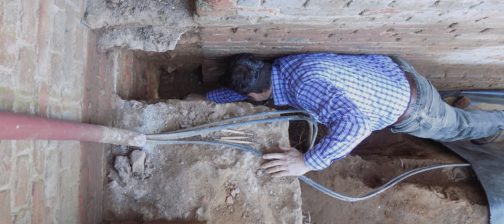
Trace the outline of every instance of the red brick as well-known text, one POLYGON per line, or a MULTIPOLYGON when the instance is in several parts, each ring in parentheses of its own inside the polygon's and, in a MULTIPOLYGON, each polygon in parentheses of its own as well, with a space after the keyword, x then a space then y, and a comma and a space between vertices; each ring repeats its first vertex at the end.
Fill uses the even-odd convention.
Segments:
POLYGON ((54 6, 58 7, 60 10, 64 10, 65 8, 65 0, 54 0, 54 6))
POLYGON ((50 0, 40 0, 38 7, 38 13, 37 11, 38 16, 37 39, 37 43, 39 62, 40 64, 40 61, 46 59, 48 51, 49 41, 50 36, 49 31, 50 25, 51 25, 49 9, 50 5, 48 1, 50 0))
MULTIPOLYGON (((26 95, 26 93, 24 93, 25 95, 18 94, 15 98, 12 106, 12 110, 13 112, 29 114, 34 114, 36 111, 36 103, 35 96, 31 95, 26 95)), ((32 88, 34 87, 29 87, 32 88)))
POLYGON ((119 80, 117 80, 117 88, 116 90, 120 96, 128 98, 132 95, 130 90, 132 90, 131 86, 134 86, 134 77, 133 71, 134 57, 131 53, 123 51, 121 51, 117 57, 118 59, 119 67, 119 74, 121 74, 121 76, 119 80))
POLYGON ((12 150, 11 141, 1 141, 0 144, 0 187, 6 186, 9 182, 11 175, 12 166, 11 162, 12 154, 12 150))
POLYGON ((504 71, 504 67, 500 66, 490 71, 478 70, 480 71, 474 71, 467 75, 467 77, 472 79, 483 78, 481 79, 490 78, 500 78, 500 79, 504 78, 504 76, 502 71, 504 71))
POLYGON ((101 220, 103 200, 103 186, 101 182, 95 180, 102 180, 104 176, 104 152, 108 148, 104 144, 90 143, 81 143, 82 150, 80 176, 79 194, 80 214, 81 223, 99 223, 103 220, 101 220))
POLYGON ((19 2, 21 1, 6 1, 4 0, 3 8, 2 9, 4 10, 3 15, 3 20, 2 18, 3 25, 14 26, 15 26, 18 19, 19 19, 19 15, 18 11, 20 6, 19 7, 19 2))
POLYGON ((36 0, 32 0, 30 1, 21 1, 22 3, 21 8, 22 6, 22 14, 20 23, 21 29, 21 38, 25 41, 31 44, 33 44, 35 41, 37 33, 36 34, 37 25, 38 19, 37 21, 36 14, 38 3, 36 0))
POLYGON ((226 35, 227 36, 222 35, 224 36, 210 36, 207 38, 203 38, 203 43, 226 43, 231 41, 231 39, 230 37, 226 35))
POLYGON ((443 70, 439 70, 434 72, 425 73, 418 71, 422 74, 425 74, 426 77, 438 79, 442 79, 446 78, 446 72, 442 71, 443 70))
POLYGON ((63 60, 62 56, 58 54, 51 54, 51 58, 50 63, 51 65, 49 81, 51 88, 49 88, 49 96, 52 97, 60 98, 60 90, 65 84, 66 79, 68 78, 65 73, 64 69, 63 60))
POLYGON ((53 18, 52 34, 51 45, 52 51, 63 52, 64 49, 65 51, 65 42, 69 40, 66 39, 68 33, 72 31, 65 32, 65 28, 66 14, 62 11, 57 11, 54 17, 53 18))
POLYGON ((31 216, 32 223, 36 223, 37 224, 42 223, 44 222, 45 212, 45 208, 44 187, 44 183, 40 181, 36 181, 38 182, 34 182, 32 192, 32 218, 31 216))
POLYGON ((199 16, 212 16, 216 17, 225 16, 231 16, 236 15, 236 7, 235 9, 236 4, 235 0, 197 0, 196 3, 196 11, 199 16))
POLYGON ((42 146, 41 148, 42 145, 37 143, 35 143, 36 148, 35 146, 33 153, 33 165, 35 172, 39 175, 43 175, 44 171, 45 159, 45 150, 42 146))
POLYGON ((237 8, 237 13, 239 16, 252 17, 272 17, 278 15, 280 10, 279 9, 267 8, 247 8, 239 7, 241 8, 237 8))
POLYGON ((15 198, 14 202, 14 206, 17 207, 22 206, 27 204, 28 202, 30 192, 29 188, 30 182, 30 171, 29 156, 19 156, 16 161, 16 169, 14 185, 13 193, 15 198))
POLYGON ((198 4, 199 2, 203 2, 205 3, 213 9, 218 10, 233 8, 236 6, 236 0, 198 0, 198 4))
POLYGON ((1 9, 5 11, 2 17, 3 18, 0 24, 0 65, 7 67, 14 67, 16 60, 16 55, 17 51, 16 46, 16 40, 17 36, 16 31, 16 26, 15 26, 17 18, 17 4, 8 4, 6 1, 1 9))
POLYGON ((14 99, 15 97, 14 93, 10 88, 0 87, 0 108, 2 108, 2 110, 11 111, 14 103, 14 99))
MULTIPOLYGON (((487 82, 479 81, 481 82, 476 82, 469 85, 472 87, 474 88, 472 89, 491 89, 490 86, 495 85, 495 82, 487 82)), ((453 85, 451 86, 455 87, 458 85, 453 85)), ((465 84, 467 83, 462 83, 465 84)))
POLYGON ((20 49, 19 53, 17 70, 19 72, 16 76, 17 86, 32 95, 34 94, 34 90, 33 86, 36 69, 35 68, 35 51, 31 48, 24 47, 20 49))
POLYGON ((451 69, 453 70, 451 70, 446 73, 446 77, 449 78, 457 78, 462 79, 466 77, 466 72, 459 70, 451 69))
POLYGON ((39 88, 38 93, 38 108, 37 113, 40 117, 41 116, 47 117, 47 110, 49 93, 48 86, 46 83, 42 83, 39 88))
POLYGON ((85 50, 86 45, 85 40, 87 40, 86 36, 84 35, 87 35, 87 31, 82 27, 77 26, 75 31, 76 33, 76 37, 74 47, 75 45, 74 59, 79 61, 80 62, 84 62, 85 57, 85 53, 86 49, 85 50))
MULTIPOLYGON (((83 109, 83 121, 92 123, 105 124, 110 123, 112 114, 107 112, 112 110, 112 105, 111 101, 112 97, 107 97, 113 92, 108 90, 113 90, 113 79, 105 78, 109 76, 105 69, 108 65, 107 56, 96 51, 96 33, 89 32, 88 44, 87 63, 84 86, 88 92, 84 96, 82 104, 85 105, 83 109), (105 97, 95 90, 105 90, 105 97)), ((95 180, 103 180, 104 176, 104 153, 110 147, 104 144, 90 143, 81 143, 81 162, 80 173, 79 196, 80 223, 102 223, 103 201, 103 183, 95 180)))
POLYGON ((32 223, 31 220, 31 213, 29 209, 22 209, 18 211, 16 211, 13 215, 14 223, 18 224, 19 223, 32 223))
POLYGON ((500 89, 504 88, 504 83, 500 82, 501 83, 495 83, 489 86, 490 89, 500 89))
MULTIPOLYGON (((66 58, 70 59, 74 57, 74 53, 76 50, 76 43, 75 43, 77 32, 77 26, 81 26, 79 22, 75 16, 70 13, 73 11, 69 5, 66 6, 66 11, 64 27, 58 28, 60 27, 56 27, 55 26, 54 31, 58 33, 64 33, 64 58, 66 58)), ((68 63, 69 65, 72 63, 68 63)))
POLYGON ((3 9, 1 10, 0 11, 0 24, 3 24, 3 16, 4 12, 3 14, 4 4, 5 4, 4 1, 0 1, 0 9, 3 9))
POLYGON ((15 150, 17 155, 25 155, 32 154, 33 152, 34 145, 34 141, 30 140, 17 140, 19 141, 15 141, 15 150))
POLYGON ((8 191, 1 191, 0 194, 0 223, 5 224, 9 224, 13 223, 12 221, 10 205, 10 192, 8 191))

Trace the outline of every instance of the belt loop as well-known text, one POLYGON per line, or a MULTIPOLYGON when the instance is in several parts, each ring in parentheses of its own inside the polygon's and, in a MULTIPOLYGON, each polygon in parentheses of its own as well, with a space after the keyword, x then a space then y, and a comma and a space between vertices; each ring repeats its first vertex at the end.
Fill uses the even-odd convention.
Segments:
POLYGON ((395 55, 392 55, 388 57, 390 57, 392 61, 398 65, 400 69, 404 72, 405 77, 409 84, 410 88, 410 99, 406 108, 404 112, 403 113, 393 125, 400 123, 405 120, 408 119, 417 108, 417 101, 418 93, 417 84, 414 76, 418 74, 414 68, 407 62, 399 57, 395 55))
POLYGON ((408 72, 415 74, 418 74, 414 68, 413 66, 403 59, 396 55, 393 55, 389 56, 395 64, 396 63, 403 71, 408 72))

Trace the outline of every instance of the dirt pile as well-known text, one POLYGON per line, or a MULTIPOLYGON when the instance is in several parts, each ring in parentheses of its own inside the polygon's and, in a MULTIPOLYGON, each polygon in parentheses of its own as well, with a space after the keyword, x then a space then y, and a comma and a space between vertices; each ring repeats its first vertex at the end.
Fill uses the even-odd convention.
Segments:
MULTIPOLYGON (((411 177, 396 186, 373 198, 363 201, 350 203, 336 200, 328 197, 302 183, 303 211, 309 213, 313 224, 337 223, 341 221, 347 223, 488 223, 488 207, 484 193, 475 176, 469 168, 454 168, 429 172, 411 177)), ((360 195, 383 184, 395 176, 412 169, 432 164, 464 162, 456 155, 438 144, 404 135, 395 135, 386 130, 375 133, 344 159, 337 161, 326 170, 319 172, 312 172, 308 176, 336 191, 351 195, 360 195)))
POLYGON ((163 52, 174 49, 182 34, 195 27, 192 17, 190 1, 176 0, 136 1, 138 0, 91 0, 88 4, 84 18, 85 24, 92 29, 99 29, 101 33, 98 43, 100 49, 104 50, 116 47, 121 47, 136 50, 141 50, 155 52, 163 52))
MULTIPOLYGON (((105 211, 106 221, 123 221, 127 220, 146 221, 166 220, 206 222, 212 223, 301 223, 302 218, 301 205, 301 195, 299 183, 296 178, 287 178, 273 179, 260 171, 261 159, 234 149, 196 145, 149 145, 141 150, 117 146, 109 155, 110 162, 108 171, 109 179, 106 185, 105 211)), ((247 103, 217 105, 202 101, 184 101, 174 100, 153 104, 147 104, 136 101, 119 101, 120 113, 116 115, 116 126, 146 133, 156 133, 188 127, 232 117, 269 110, 265 107, 255 107, 247 103)), ((250 126, 235 130, 250 134, 256 142, 255 147, 265 150, 278 145, 288 145, 288 124, 283 123, 250 126)))

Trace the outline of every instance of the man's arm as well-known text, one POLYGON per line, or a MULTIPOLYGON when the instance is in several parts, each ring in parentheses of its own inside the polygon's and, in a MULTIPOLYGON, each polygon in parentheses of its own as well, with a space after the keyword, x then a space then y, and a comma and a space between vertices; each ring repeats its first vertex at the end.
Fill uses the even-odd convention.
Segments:
POLYGON ((229 103, 234 102, 243 101, 248 99, 248 97, 238 93, 230 89, 226 88, 218 88, 220 89, 213 90, 207 93, 206 98, 210 101, 214 102, 215 103, 229 103))
POLYGON ((365 122, 360 118, 349 115, 348 117, 342 118, 339 122, 333 123, 328 125, 330 129, 330 133, 326 136, 316 145, 305 153, 304 158, 305 164, 313 170, 321 170, 330 166, 333 161, 341 159, 345 157, 363 140, 372 132, 366 126, 365 122))
POLYGON ((312 170, 320 170, 329 166, 332 161, 340 159, 344 157, 357 145, 371 133, 370 129, 363 114, 351 100, 339 89, 330 83, 323 80, 314 79, 305 81, 296 88, 296 97, 300 106, 316 115, 319 121, 326 125, 330 129, 330 133, 304 155, 304 161, 312 170))
POLYGON ((296 100, 300 107, 316 116, 319 121, 329 127, 330 133, 304 155, 300 154, 296 156, 302 159, 291 159, 295 164, 288 164, 286 159, 288 155, 281 156, 277 153, 270 155, 266 155, 262 158, 273 160, 263 165, 267 173, 276 174, 273 176, 299 176, 310 170, 321 170, 329 166, 332 161, 340 159, 344 157, 358 144, 371 133, 371 131, 366 121, 364 116, 354 103, 345 96, 343 92, 327 81, 315 79, 309 80, 299 80, 299 85, 294 86, 296 100))

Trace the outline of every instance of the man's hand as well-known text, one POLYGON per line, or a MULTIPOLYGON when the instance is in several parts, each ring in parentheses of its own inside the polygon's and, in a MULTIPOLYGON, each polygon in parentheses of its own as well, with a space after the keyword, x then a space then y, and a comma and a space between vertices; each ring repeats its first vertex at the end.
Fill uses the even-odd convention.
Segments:
POLYGON ((281 150, 285 152, 281 153, 272 153, 263 155, 263 159, 271 160, 261 166, 261 168, 265 170, 266 173, 270 174, 274 177, 295 176, 301 176, 312 169, 305 164, 303 154, 294 148, 286 147, 280 147, 281 150))

